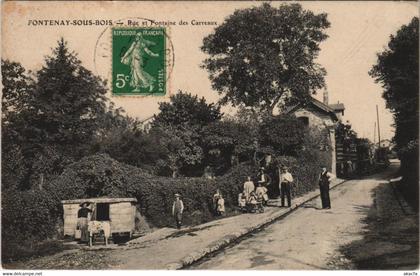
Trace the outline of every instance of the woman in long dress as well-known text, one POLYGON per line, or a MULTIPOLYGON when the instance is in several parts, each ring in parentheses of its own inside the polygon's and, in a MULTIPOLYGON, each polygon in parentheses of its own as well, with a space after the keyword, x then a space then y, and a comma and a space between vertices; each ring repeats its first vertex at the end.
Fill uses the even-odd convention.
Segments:
POLYGON ((154 87, 155 78, 148 73, 144 70, 144 57, 146 54, 158 58, 159 54, 154 53, 148 49, 148 46, 156 44, 143 38, 141 33, 138 33, 135 38, 135 40, 127 51, 121 59, 122 63, 130 66, 131 71, 130 72, 131 75, 130 86, 134 88, 133 92, 140 92, 140 88, 149 88, 150 93, 154 87))

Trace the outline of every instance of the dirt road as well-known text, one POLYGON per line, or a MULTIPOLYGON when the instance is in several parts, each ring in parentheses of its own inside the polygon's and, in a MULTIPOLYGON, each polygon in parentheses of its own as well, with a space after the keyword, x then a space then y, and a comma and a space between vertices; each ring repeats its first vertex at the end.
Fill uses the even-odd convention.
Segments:
MULTIPOLYGON (((397 169, 397 164, 393 164, 387 171, 361 180, 354 180, 347 182, 331 191, 332 210, 321 210, 319 198, 306 204, 287 217, 243 241, 196 265, 190 269, 286 269, 290 270, 315 269, 335 269, 340 268, 355 269, 354 264, 341 253, 340 249, 353 242, 362 240, 366 231, 366 218, 370 209, 375 208, 375 188, 389 184, 385 183, 397 169)), ((397 248, 398 254, 398 244, 391 248, 397 248)))

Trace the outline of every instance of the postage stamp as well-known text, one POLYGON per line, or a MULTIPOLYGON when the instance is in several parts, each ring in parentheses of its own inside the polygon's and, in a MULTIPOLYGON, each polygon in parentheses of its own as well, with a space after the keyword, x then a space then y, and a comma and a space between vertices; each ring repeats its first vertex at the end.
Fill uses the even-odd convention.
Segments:
POLYGON ((119 28, 117 27, 112 29, 112 95, 166 95, 166 55, 166 41, 165 28, 161 27, 157 28, 147 28, 143 27, 129 28, 119 28))

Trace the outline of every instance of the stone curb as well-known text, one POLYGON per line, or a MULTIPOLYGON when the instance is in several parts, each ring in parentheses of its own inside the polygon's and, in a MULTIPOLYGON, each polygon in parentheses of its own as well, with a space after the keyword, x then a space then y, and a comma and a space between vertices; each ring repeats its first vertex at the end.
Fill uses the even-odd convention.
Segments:
MULTIPOLYGON (((283 211, 278 212, 274 214, 270 217, 262 222, 252 227, 241 230, 242 231, 235 232, 227 236, 223 239, 201 250, 196 251, 192 253, 188 256, 182 259, 181 261, 169 264, 166 267, 167 270, 177 270, 185 268, 195 263, 212 254, 225 248, 229 245, 251 233, 258 231, 264 228, 285 216, 289 214, 304 204, 320 196, 319 193, 313 194, 315 192, 309 192, 308 198, 299 203, 293 205, 289 208, 283 211)), ((339 181, 331 185, 330 189, 333 189, 338 186, 348 181, 340 179, 339 181)))

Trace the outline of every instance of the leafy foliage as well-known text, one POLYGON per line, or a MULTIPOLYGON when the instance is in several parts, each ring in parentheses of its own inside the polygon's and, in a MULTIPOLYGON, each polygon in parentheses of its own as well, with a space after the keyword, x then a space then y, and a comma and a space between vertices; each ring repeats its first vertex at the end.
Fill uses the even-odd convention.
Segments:
POLYGON ((99 118, 105 113, 106 93, 105 83, 82 66, 76 55, 69 51, 65 41, 61 38, 51 56, 46 57, 44 66, 35 75, 35 81, 28 77, 20 64, 2 60, 3 85, 3 98, 4 108, 2 109, 4 118, 2 136, 2 151, 9 156, 14 152, 19 153, 23 162, 17 166, 25 172, 25 176, 18 176, 18 182, 14 184, 21 189, 28 189, 41 178, 61 173, 64 167, 73 161, 78 159, 89 151, 94 138, 99 129, 99 118))
POLYGON ((41 144, 56 144, 77 146, 79 147, 92 139, 98 127, 98 117, 105 112, 106 92, 105 84, 100 78, 93 75, 90 71, 83 67, 75 54, 70 52, 66 46, 66 42, 63 39, 58 42, 58 46, 53 51, 53 55, 46 58, 44 67, 36 73, 37 83, 33 95, 32 109, 33 109, 32 119, 28 120, 31 124, 30 131, 36 133, 37 142, 41 144))
POLYGON ((197 171, 197 166, 201 166, 201 162, 203 158, 203 151, 199 144, 200 134, 200 130, 198 126, 161 126, 152 128, 151 133, 155 138, 156 136, 160 145, 166 153, 167 155, 164 159, 160 159, 160 168, 157 169, 163 171, 168 168, 172 177, 178 176, 181 171, 189 175, 188 170, 192 173, 196 173, 200 174, 200 170, 197 171))
POLYGON ((419 87, 418 83, 419 39, 419 22, 417 17, 414 17, 408 25, 402 26, 395 36, 391 35, 390 41, 386 50, 379 54, 377 64, 373 66, 370 75, 375 78, 376 82, 381 83, 384 89, 383 97, 386 101, 388 108, 393 112, 396 126, 396 132, 394 138, 398 148, 404 147, 409 141, 414 140, 418 137, 418 95, 419 87))
POLYGON ((157 170, 162 174, 166 175, 165 171, 170 173, 174 178, 181 173, 191 176, 200 176, 203 169, 202 159, 203 161, 203 150, 200 144, 200 136, 203 127, 221 119, 220 107, 217 107, 213 104, 207 104, 204 98, 198 99, 199 97, 180 91, 178 93, 170 97, 170 103, 163 102, 159 104, 160 113, 154 116, 153 126, 151 132, 154 137, 158 137, 157 140, 167 154, 167 158, 159 159, 157 170))
POLYGON ((204 38, 203 42, 202 51, 211 56, 204 60, 203 65, 209 73, 213 88, 222 96, 221 103, 225 104, 229 102, 235 106, 242 105, 261 109, 271 114, 274 108, 280 103, 284 103, 291 99, 298 100, 308 100, 311 94, 324 86, 325 69, 314 62, 320 50, 319 44, 328 37, 324 31, 330 24, 325 13, 317 15, 310 11, 302 9, 301 4, 282 4, 279 8, 275 8, 265 3, 260 6, 236 11, 226 19, 224 23, 216 28, 214 33, 204 38))
POLYGON ((260 130, 260 142, 261 146, 266 147, 271 147, 277 155, 290 155, 295 156, 300 146, 302 145, 304 137, 308 135, 307 130, 303 124, 293 116, 282 116, 280 117, 275 117, 267 118, 262 124, 260 130))
POLYGON ((6 125, 10 118, 8 117, 12 114, 16 114, 22 111, 26 108, 31 93, 33 82, 32 78, 27 74, 25 69, 23 68, 21 64, 7 60, 1 60, 2 79, 2 83, 3 87, 2 94, 2 120, 6 125))
POLYGON ((376 81, 381 84, 384 90, 382 95, 386 102, 387 106, 393 114, 396 128, 395 133, 394 140, 401 159, 401 171, 405 179, 409 184, 407 188, 412 194, 416 194, 416 201, 418 206, 418 147, 418 143, 419 121, 418 105, 419 105, 419 44, 419 21, 418 17, 414 17, 408 25, 404 25, 397 31, 396 35, 391 35, 388 48, 378 55, 378 60, 369 73, 376 81))
POLYGON ((206 155, 206 164, 210 165, 216 169, 216 174, 223 174, 235 161, 240 162, 252 160, 255 149, 255 142, 257 138, 252 132, 251 126, 232 120, 226 120, 213 123, 204 128, 201 135, 201 142, 206 155))
POLYGON ((170 102, 161 102, 159 105, 159 114, 154 116, 153 124, 163 126, 179 126, 183 125, 196 126, 203 126, 221 119, 220 107, 217 107, 213 104, 207 104, 205 98, 198 99, 198 97, 182 91, 178 91, 178 93, 170 97, 170 102))

